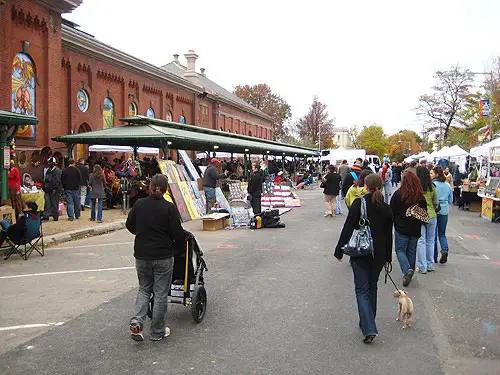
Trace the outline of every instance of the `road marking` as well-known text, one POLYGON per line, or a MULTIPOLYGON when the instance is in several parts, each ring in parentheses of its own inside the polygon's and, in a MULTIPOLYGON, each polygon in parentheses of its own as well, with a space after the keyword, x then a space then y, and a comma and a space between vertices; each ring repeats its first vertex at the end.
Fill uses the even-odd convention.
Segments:
POLYGON ((44 276, 52 275, 71 274, 76 273, 99 272, 114 271, 136 269, 135 265, 130 267, 107 268, 99 269, 82 270, 62 271, 42 273, 26 274, 6 276, 1 276, 0 279, 4 279, 21 278, 25 277, 44 276))
POLYGON ((23 329, 38 328, 55 326, 59 326, 64 324, 64 322, 52 322, 54 323, 49 323, 31 324, 14 326, 4 327, 0 327, 0 331, 5 331, 23 329))
POLYGON ((135 243, 133 242, 124 242, 120 243, 114 243, 100 244, 88 245, 84 245, 68 247, 58 247, 50 248, 50 250, 65 250, 72 249, 85 248, 98 247, 102 247, 118 245, 129 245, 135 243))

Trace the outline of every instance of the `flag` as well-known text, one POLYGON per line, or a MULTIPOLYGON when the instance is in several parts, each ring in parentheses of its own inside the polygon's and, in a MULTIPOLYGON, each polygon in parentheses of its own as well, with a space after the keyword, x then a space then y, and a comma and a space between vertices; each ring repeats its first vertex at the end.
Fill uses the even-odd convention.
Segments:
POLYGON ((490 100, 480 100, 480 104, 479 102, 480 108, 480 117, 489 117, 490 111, 490 100))
POLYGON ((489 139, 490 137, 490 128, 487 126, 485 129, 485 137, 489 139))

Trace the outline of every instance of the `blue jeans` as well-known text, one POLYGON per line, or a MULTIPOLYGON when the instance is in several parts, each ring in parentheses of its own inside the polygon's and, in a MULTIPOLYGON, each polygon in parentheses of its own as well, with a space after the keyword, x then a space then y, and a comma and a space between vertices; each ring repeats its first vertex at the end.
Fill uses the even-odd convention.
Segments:
POLYGON ((66 194, 67 212, 69 219, 79 218, 81 213, 80 190, 66 190, 65 192, 66 194))
POLYGON ((206 213, 208 214, 210 213, 210 209, 215 206, 216 202, 216 189, 211 187, 204 186, 205 195, 206 199, 206 213))
POLYGON ((88 186, 86 189, 86 193, 84 205, 86 206, 90 206, 91 202, 91 190, 88 186))
POLYGON ((435 241, 435 248, 434 252, 435 256, 435 261, 437 262, 438 247, 437 243, 439 239, 439 241, 441 248, 441 252, 448 252, 449 248, 448 247, 448 242, 446 236, 446 231, 448 220, 448 215, 442 215, 438 214, 437 217, 437 223, 435 241))
POLYGON ((394 230, 394 242, 396 254, 403 275, 407 273, 410 269, 415 270, 416 256, 418 237, 412 237, 400 234, 397 230, 394 230))
POLYGON ((97 220, 100 221, 102 220, 102 213, 103 203, 103 199, 92 199, 91 202, 91 220, 95 220, 96 218, 96 211, 95 213, 96 207, 96 201, 98 202, 97 206, 97 220))
POLYGON ((374 265, 367 268, 363 265, 359 265, 356 261, 351 261, 354 277, 355 291, 360 321, 358 322, 364 336, 373 335, 378 333, 375 321, 377 306, 377 284, 381 268, 374 265))
POLYGON ((342 212, 341 199, 340 195, 342 193, 339 193, 339 195, 336 196, 336 215, 340 215, 344 212, 342 212))
POLYGON ((165 332, 165 316, 167 312, 168 302, 168 294, 170 289, 173 270, 174 257, 160 260, 144 260, 136 259, 136 268, 139 284, 139 288, 135 304, 135 312, 131 322, 139 323, 143 328, 147 314, 151 295, 154 293, 154 304, 152 312, 151 329, 151 337, 159 338, 163 336, 165 332))
POLYGON ((434 261, 435 233, 436 235, 437 218, 431 218, 429 224, 422 225, 421 232, 421 236, 418 241, 417 249, 418 255, 418 266, 419 270, 426 271, 433 265, 434 261))
POLYGON ((390 199, 389 200, 391 193, 391 185, 390 181, 384 181, 383 183, 384 195, 385 199, 385 203, 389 203, 390 199))
POLYGON ((11 225, 11 223, 5 219, 0 221, 1 230, 0 233, 0 248, 3 244, 3 243, 7 237, 7 230, 11 225))

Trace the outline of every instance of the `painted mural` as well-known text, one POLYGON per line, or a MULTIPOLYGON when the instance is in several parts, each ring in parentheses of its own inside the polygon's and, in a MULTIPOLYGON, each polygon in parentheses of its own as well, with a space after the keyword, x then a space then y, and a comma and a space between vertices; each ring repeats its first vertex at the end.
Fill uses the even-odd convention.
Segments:
POLYGON ((135 102, 131 102, 129 105, 129 116, 136 116, 138 111, 137 110, 137 106, 135 102))
POLYGON ((146 117, 151 118, 155 118, 155 113, 153 109, 154 108, 149 107, 146 112, 146 117))
POLYGON ((112 100, 108 97, 104 99, 103 112, 103 128, 106 129, 113 128, 114 126, 114 105, 112 100))
MULTIPOLYGON (((33 61, 31 59, 28 55, 22 53, 18 53, 13 60, 12 79, 12 112, 27 115, 35 116, 35 109, 36 73, 33 61)), ((36 133, 35 126, 30 125, 26 126, 20 127, 17 133, 16 137, 36 141, 36 133)))

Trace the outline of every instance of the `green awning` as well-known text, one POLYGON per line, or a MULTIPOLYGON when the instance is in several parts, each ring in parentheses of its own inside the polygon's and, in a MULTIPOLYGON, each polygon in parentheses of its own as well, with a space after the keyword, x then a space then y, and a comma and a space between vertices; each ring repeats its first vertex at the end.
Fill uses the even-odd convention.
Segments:
POLYGON ((317 152, 313 149, 264 140, 257 138, 203 128, 195 126, 175 123, 162 120, 152 119, 142 116, 135 116, 122 119, 127 125, 114 128, 57 137, 52 140, 69 144, 85 144, 122 145, 138 147, 142 146, 200 151, 220 151, 238 153, 246 152, 253 154, 312 156, 317 152))
POLYGON ((35 117, 12 112, 8 111, 0 110, 0 124, 5 125, 18 125, 22 126, 29 125, 34 125, 38 124, 39 120, 35 117))

